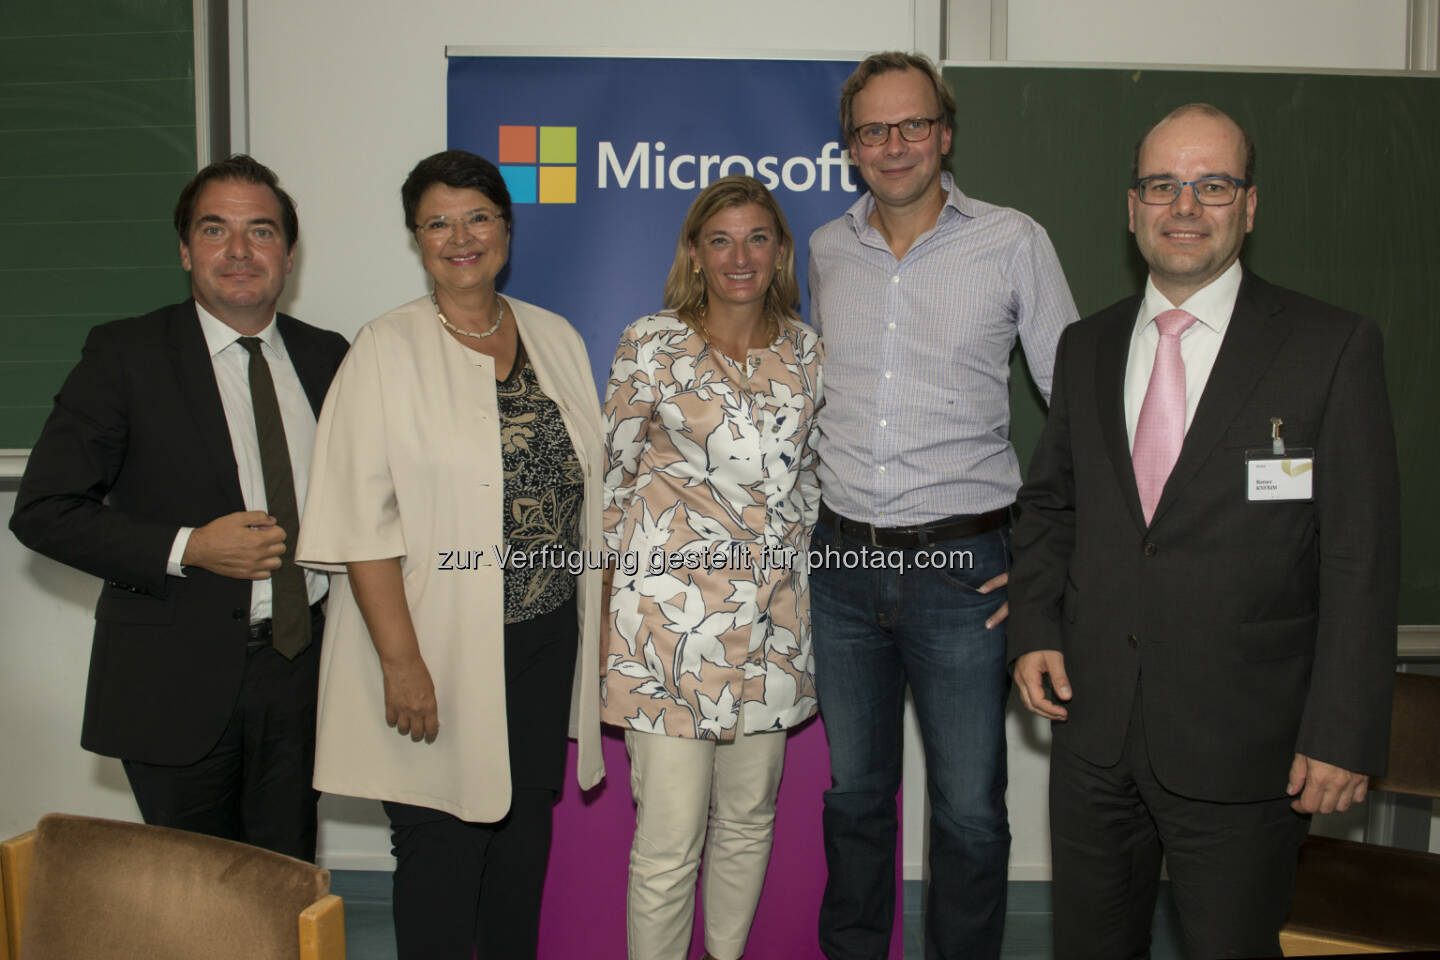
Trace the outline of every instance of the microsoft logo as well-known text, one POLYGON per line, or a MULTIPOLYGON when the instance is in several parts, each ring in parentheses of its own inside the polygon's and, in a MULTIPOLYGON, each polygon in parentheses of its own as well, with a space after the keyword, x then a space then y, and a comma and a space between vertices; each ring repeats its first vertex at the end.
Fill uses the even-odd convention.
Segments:
POLYGON ((499 168, 514 203, 571 204, 576 203, 577 183, 577 128, 573 126, 521 126, 501 125, 499 129, 499 168))

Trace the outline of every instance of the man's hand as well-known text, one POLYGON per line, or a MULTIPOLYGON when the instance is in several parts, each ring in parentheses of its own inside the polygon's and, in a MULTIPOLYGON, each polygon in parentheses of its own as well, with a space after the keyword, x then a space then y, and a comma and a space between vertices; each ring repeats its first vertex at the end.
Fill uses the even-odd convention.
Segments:
POLYGON ((1055 650, 1040 650, 1025 654, 1017 659, 1014 671, 1014 679, 1026 708, 1037 715, 1053 720, 1064 720, 1069 716, 1066 709, 1046 698, 1041 678, 1048 674, 1056 696, 1059 700, 1070 701, 1072 693, 1064 667, 1064 658, 1062 652, 1055 650))
MULTIPOLYGON (((989 594, 994 590, 1008 585, 1008 571, 985 582, 977 591, 981 594, 989 594)), ((1009 608, 1007 600, 994 614, 985 621, 985 629, 991 629, 1008 618, 1009 608)))
POLYGON ((255 580, 267 579, 281 564, 281 557, 285 552, 286 532, 276 524, 276 520, 262 511, 243 511, 222 516, 194 530, 189 537, 181 561, 184 566, 197 566, 219 575, 236 579, 255 580))
POLYGON ((1337 766, 1296 753, 1290 770, 1287 795, 1297 798, 1291 803, 1292 809, 1304 814, 1342 812, 1348 810, 1353 803, 1363 802, 1368 791, 1369 776, 1346 770, 1337 766))
POLYGON ((432 678, 422 658, 417 655, 394 662, 382 662, 386 718, 386 723, 403 735, 409 735, 413 742, 434 743, 439 731, 438 707, 432 678))

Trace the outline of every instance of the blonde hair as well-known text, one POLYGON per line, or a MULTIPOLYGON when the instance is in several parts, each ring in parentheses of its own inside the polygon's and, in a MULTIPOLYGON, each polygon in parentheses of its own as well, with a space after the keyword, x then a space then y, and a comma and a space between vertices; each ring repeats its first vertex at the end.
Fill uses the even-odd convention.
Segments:
POLYGON ((794 269, 794 241, 786 220, 777 202, 763 184, 749 176, 737 175, 722 178, 710 184, 697 195, 684 220, 677 242, 674 260, 665 284, 663 304, 680 319, 698 332, 697 321, 707 300, 704 276, 694 271, 690 257, 690 246, 695 244, 704 225, 712 216, 724 209, 754 203, 767 210, 773 218, 782 252, 766 293, 763 308, 765 317, 781 329, 788 321, 799 322, 799 288, 794 269))

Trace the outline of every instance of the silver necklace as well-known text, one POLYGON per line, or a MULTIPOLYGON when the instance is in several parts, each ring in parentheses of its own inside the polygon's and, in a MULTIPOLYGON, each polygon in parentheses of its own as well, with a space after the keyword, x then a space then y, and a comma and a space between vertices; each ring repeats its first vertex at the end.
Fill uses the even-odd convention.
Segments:
POLYGON ((474 339, 482 339, 490 337, 498 331, 503 320, 504 310, 503 301, 497 294, 496 298, 498 306, 496 319, 490 328, 483 332, 474 332, 459 328, 450 323, 438 306, 438 301, 433 290, 430 298, 435 308, 436 314, 441 323, 451 332, 474 339))

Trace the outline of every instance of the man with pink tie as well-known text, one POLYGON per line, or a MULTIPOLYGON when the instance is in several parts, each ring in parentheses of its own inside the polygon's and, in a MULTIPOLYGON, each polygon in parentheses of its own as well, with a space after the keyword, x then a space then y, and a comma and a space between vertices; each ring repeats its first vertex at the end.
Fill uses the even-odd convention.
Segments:
POLYGON ((1009 640, 1016 684, 1028 709, 1054 721, 1050 792, 1056 958, 1147 957, 1162 855, 1166 861, 1188 956, 1200 958, 1277 955, 1277 933, 1290 908, 1297 852, 1313 813, 1344 810, 1365 797, 1367 776, 1384 772, 1393 680, 1399 554, 1398 475, 1379 330, 1359 316, 1269 284, 1241 267, 1238 256, 1257 209, 1253 145, 1242 127, 1215 107, 1191 103, 1163 118, 1139 142, 1128 200, 1131 230, 1150 269, 1145 291, 1070 327, 1059 344, 1049 418, 1018 501, 1009 640))

